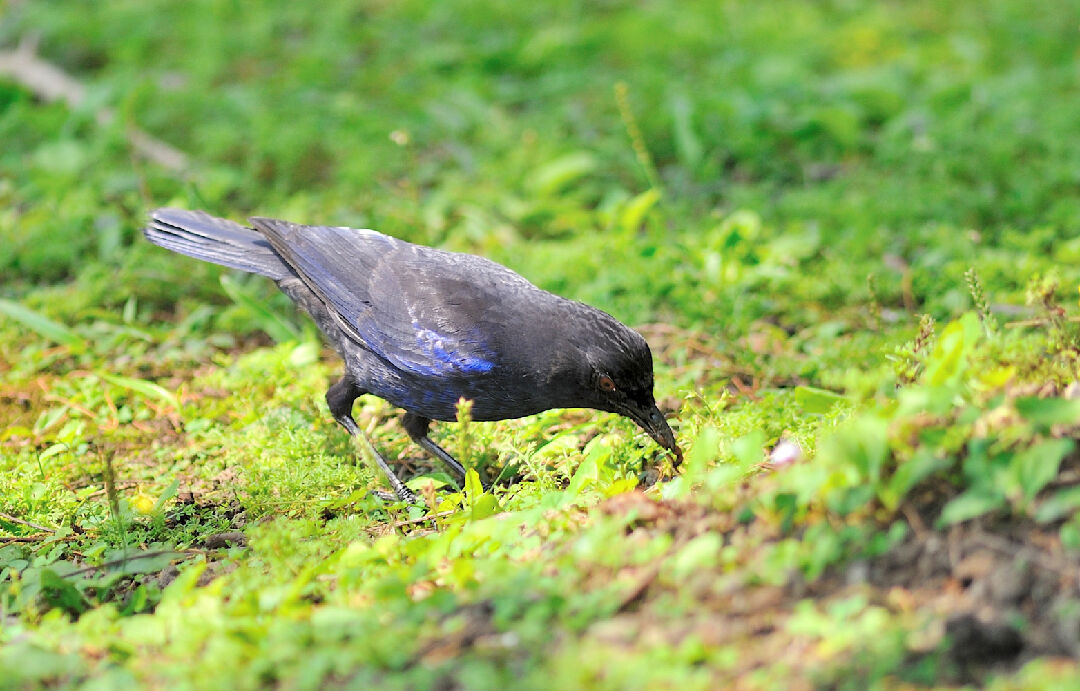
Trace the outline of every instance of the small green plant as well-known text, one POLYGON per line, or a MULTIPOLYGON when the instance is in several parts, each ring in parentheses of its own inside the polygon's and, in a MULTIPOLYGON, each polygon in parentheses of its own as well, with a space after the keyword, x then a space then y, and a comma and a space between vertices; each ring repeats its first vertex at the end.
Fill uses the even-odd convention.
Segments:
POLYGON ((982 324, 988 335, 993 335, 998 331, 999 325, 996 318, 991 311, 989 302, 983 285, 974 267, 970 267, 965 273, 964 276, 972 302, 982 324))
POLYGON ((898 385, 902 386, 914 383, 919 377, 923 370, 926 356, 933 346, 935 338, 935 321, 930 315, 924 314, 920 318, 918 333, 912 341, 895 349, 891 357, 896 371, 898 385))
POLYGON ((457 431, 457 452, 461 463, 467 468, 472 467, 473 447, 472 407, 474 402, 462 397, 457 403, 456 413, 458 426, 457 431))
POLYGON ((1028 283, 1025 293, 1026 303, 1037 311, 1039 318, 1049 337, 1049 350, 1054 353, 1059 353, 1067 349, 1076 350, 1075 335, 1068 333, 1068 324, 1065 310, 1057 303, 1056 296, 1059 285, 1058 279, 1048 276, 1033 276, 1028 283))
POLYGON ((882 322, 881 311, 881 306, 878 299, 876 281, 874 274, 867 274, 866 284, 867 282, 868 302, 867 306, 870 320, 870 328, 876 331, 880 330, 882 322))
POLYGON ((619 112, 629 137, 636 157, 651 188, 658 191, 662 189, 660 179, 655 165, 635 116, 629 100, 629 89, 625 82, 620 81, 615 84, 614 89, 615 97, 619 112))

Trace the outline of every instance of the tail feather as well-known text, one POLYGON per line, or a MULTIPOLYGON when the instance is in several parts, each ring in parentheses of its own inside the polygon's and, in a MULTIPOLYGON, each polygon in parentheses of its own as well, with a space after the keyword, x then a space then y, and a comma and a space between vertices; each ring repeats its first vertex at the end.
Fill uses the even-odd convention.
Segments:
POLYGON ((278 281, 295 275, 262 234, 234 222, 212 216, 203 212, 162 207, 151 214, 151 224, 144 228, 144 236, 153 243, 179 253, 209 262, 266 276, 278 281))

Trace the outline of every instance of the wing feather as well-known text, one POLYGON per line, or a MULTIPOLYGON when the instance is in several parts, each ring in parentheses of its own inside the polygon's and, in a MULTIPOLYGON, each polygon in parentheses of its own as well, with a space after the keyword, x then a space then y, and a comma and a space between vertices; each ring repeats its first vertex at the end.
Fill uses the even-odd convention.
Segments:
POLYGON ((501 303, 491 290, 501 281, 528 283, 510 270, 481 258, 422 247, 370 230, 321 226, 305 226, 273 219, 251 218, 252 223, 336 317, 344 335, 400 369, 422 376, 461 376, 488 372, 496 366, 496 353, 486 336, 485 324, 497 318, 490 313, 501 303))

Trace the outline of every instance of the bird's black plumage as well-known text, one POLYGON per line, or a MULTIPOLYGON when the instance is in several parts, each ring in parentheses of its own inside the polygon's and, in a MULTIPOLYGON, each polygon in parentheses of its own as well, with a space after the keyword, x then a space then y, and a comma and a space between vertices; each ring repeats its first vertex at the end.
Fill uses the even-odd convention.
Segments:
MULTIPOLYGON (((461 465, 426 436, 430 420, 455 420, 459 398, 473 400, 472 416, 476 421, 515 418, 557 407, 589 407, 626 415, 681 459, 674 436, 653 400, 652 355, 644 338, 603 311, 541 290, 509 269, 484 258, 417 245, 370 230, 302 225, 266 218, 252 218, 250 228, 200 212, 164 208, 155 211, 144 233, 151 242, 188 256, 269 277, 313 318, 345 362, 345 376, 326 394, 332 413, 352 434, 360 433, 350 415, 355 397, 370 392, 407 411, 403 424, 411 437, 461 475, 461 465)), ((409 495, 385 462, 375 453, 399 495, 409 495)))

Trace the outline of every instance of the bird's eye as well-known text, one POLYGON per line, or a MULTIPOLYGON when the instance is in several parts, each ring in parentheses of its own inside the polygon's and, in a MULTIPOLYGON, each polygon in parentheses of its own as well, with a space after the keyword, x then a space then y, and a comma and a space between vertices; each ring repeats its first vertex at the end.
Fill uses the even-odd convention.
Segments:
POLYGON ((614 381, 610 377, 606 375, 602 375, 599 379, 598 384, 599 388, 603 391, 608 392, 614 391, 616 387, 614 381))

